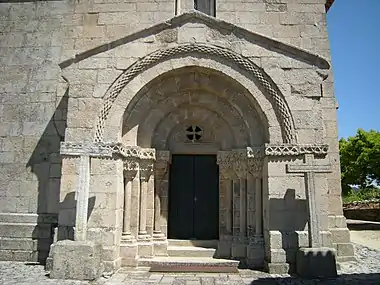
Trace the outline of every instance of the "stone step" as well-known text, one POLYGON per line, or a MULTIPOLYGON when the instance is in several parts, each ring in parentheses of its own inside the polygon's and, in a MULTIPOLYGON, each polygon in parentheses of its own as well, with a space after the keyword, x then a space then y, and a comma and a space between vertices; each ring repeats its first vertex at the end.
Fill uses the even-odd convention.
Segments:
POLYGON ((19 250, 28 251, 28 250, 32 251, 36 251, 37 249, 38 241, 30 238, 0 238, 0 250, 19 250))
POLYGON ((168 255, 174 257, 213 257, 215 253, 216 249, 212 248, 207 248, 191 246, 169 246, 168 249, 168 255))
POLYGON ((155 257, 151 259, 145 258, 141 258, 139 261, 139 266, 145 267, 146 266, 150 267, 150 272, 205 272, 228 273, 237 273, 238 269, 239 261, 234 260, 218 259, 207 257, 172 257, 155 257))
POLYGON ((11 261, 30 262, 37 262, 38 260, 38 252, 36 251, 32 251, 12 250, 0 250, 0 261, 11 261))
POLYGON ((168 246, 181 246, 192 247, 190 246, 197 247, 208 248, 212 248, 216 249, 218 245, 218 240, 188 240, 172 239, 168 239, 168 246))
POLYGON ((48 224, 39 225, 31 223, 10 223, 0 222, 0 237, 15 238, 35 238, 33 239, 42 238, 51 238, 51 226, 48 224))

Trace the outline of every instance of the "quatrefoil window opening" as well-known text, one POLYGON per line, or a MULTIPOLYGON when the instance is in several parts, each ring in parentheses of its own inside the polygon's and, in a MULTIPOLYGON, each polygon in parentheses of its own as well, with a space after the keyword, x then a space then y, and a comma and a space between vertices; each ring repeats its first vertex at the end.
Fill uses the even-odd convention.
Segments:
POLYGON ((186 132, 186 136, 189 141, 194 142, 198 141, 202 138, 203 134, 203 131, 199 126, 195 125, 190 125, 192 126, 187 127, 186 132))

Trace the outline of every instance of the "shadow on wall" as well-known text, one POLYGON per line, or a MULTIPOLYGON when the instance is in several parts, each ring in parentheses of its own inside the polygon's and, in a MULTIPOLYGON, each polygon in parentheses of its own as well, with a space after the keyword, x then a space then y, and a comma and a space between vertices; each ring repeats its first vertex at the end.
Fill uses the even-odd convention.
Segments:
POLYGON ((325 285, 336 285, 355 284, 376 285, 380 284, 380 273, 372 273, 366 274, 362 274, 345 274, 341 275, 336 278, 326 279, 321 279, 307 280, 295 277, 279 278, 262 278, 254 280, 249 284, 254 285, 261 285, 282 284, 289 284, 300 285, 304 284, 325 285))
POLYGON ((272 209, 269 223, 271 231, 280 231, 282 238, 282 247, 286 253, 286 261, 291 265, 291 271, 295 270, 292 267, 295 265, 296 254, 299 247, 300 247, 299 236, 296 231, 305 231, 308 222, 307 201, 306 199, 297 199, 295 189, 287 189, 285 196, 281 199, 269 199, 269 208, 272 209))
POLYGON ((57 225, 61 170, 62 162, 60 156, 60 142, 64 140, 67 117, 68 95, 69 90, 67 89, 38 142, 26 166, 33 173, 37 176, 38 182, 38 193, 37 210, 38 218, 37 225, 33 233, 33 238, 37 239, 38 261, 43 263, 48 255, 49 249, 53 239, 53 228, 57 225))
MULTIPOLYGON (((37 240, 38 262, 44 264, 49 254, 50 246, 54 240, 54 230, 58 224, 58 214, 61 208, 70 208, 73 213, 73 224, 75 224, 75 214, 76 204, 74 192, 67 194, 63 202, 60 204, 60 189, 61 179, 62 159, 60 155, 60 142, 65 140, 65 132, 67 124, 67 112, 69 93, 69 88, 67 88, 58 105, 54 113, 46 127, 25 167, 31 169, 29 170, 37 176, 38 184, 37 212, 38 216, 37 225, 33 232, 33 239, 37 240)), ((95 203, 95 196, 89 200, 89 216, 95 203)), ((66 236, 63 238, 70 238, 70 236, 66 236)))

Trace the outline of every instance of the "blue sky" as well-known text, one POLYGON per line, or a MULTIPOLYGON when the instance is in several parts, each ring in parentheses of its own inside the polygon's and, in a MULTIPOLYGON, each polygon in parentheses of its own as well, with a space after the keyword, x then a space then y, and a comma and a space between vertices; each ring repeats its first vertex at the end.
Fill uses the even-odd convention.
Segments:
POLYGON ((327 15, 328 29, 331 49, 332 63, 334 73, 335 85, 335 93, 339 104, 338 117, 339 137, 355 136, 357 128, 362 128, 366 130, 374 129, 379 131, 380 127, 380 0, 336 0, 327 15))

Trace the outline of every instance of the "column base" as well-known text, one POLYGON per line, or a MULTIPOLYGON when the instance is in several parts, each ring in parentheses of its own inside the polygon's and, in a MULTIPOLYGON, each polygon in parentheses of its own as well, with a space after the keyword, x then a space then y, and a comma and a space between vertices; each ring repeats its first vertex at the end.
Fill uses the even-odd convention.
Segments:
POLYGON ((141 257, 146 258, 150 258, 154 256, 154 248, 152 240, 152 237, 149 235, 144 235, 139 235, 137 239, 138 249, 138 256, 141 257))
POLYGON ((122 259, 123 258, 119 257, 114 260, 110 261, 103 261, 104 265, 104 271, 107 275, 111 275, 113 274, 120 269, 120 268, 122 264, 122 259))
POLYGON ((102 261, 102 246, 91 241, 79 241, 63 240, 56 243, 52 249, 54 250, 52 257, 52 269, 49 278, 56 279, 92 280, 95 280, 100 277, 104 270, 104 265, 102 261))
POLYGON ((332 278, 337 276, 336 253, 335 249, 329 248, 300 248, 297 253, 296 264, 296 271, 299 276, 303 278, 332 278))
POLYGON ((265 255, 264 244, 264 240, 262 236, 253 236, 250 240, 248 245, 247 248, 247 267, 251 269, 259 269, 264 267, 264 259, 265 255))
POLYGON ((286 274, 290 273, 290 268, 289 264, 285 262, 281 262, 277 263, 273 262, 264 261, 264 267, 265 271, 271 274, 286 274))
POLYGON ((121 261, 121 265, 124 266, 133 267, 137 267, 138 261, 138 245, 136 239, 132 238, 126 238, 122 236, 122 238, 120 246, 120 255, 122 259, 121 261))
POLYGON ((231 236, 222 236, 219 241, 217 249, 216 254, 218 258, 225 258, 227 259, 231 257, 232 255, 232 249, 233 237, 231 236))
POLYGON ((231 251, 232 258, 239 260, 245 260, 246 256, 247 248, 247 244, 248 242, 246 238, 238 237, 234 237, 233 239, 231 251))
POLYGON ((168 256, 168 242, 165 235, 162 233, 153 233, 153 242, 154 252, 154 256, 168 256))

